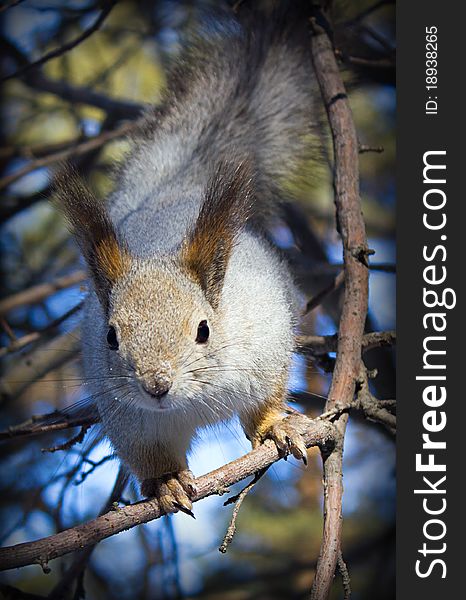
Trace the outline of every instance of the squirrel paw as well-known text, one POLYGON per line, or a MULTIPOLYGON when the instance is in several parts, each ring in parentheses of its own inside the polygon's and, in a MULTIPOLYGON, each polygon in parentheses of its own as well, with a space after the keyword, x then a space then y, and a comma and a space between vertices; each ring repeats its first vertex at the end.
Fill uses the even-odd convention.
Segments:
POLYGON ((299 413, 294 413, 276 422, 269 428, 264 437, 272 439, 275 443, 279 452, 284 455, 291 453, 296 459, 301 460, 307 467, 307 449, 302 437, 302 433, 306 430, 309 424, 309 418, 299 413))
POLYGON ((171 513, 181 511, 195 518, 192 512, 192 500, 196 492, 194 481, 194 477, 191 471, 186 470, 178 472, 167 474, 159 478, 145 479, 141 485, 141 492, 145 497, 152 498, 157 500, 162 511, 166 513, 171 513))

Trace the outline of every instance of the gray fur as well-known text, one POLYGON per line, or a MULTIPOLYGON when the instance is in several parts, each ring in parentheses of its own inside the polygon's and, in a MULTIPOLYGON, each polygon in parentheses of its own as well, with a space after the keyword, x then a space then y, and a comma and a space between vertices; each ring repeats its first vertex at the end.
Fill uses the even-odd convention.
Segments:
POLYGON ((199 427, 220 422, 238 413, 243 420, 263 406, 287 378, 293 349, 298 296, 286 264, 255 228, 261 215, 249 226, 239 227, 225 273, 218 306, 213 306, 180 261, 180 248, 195 224, 215 170, 221 162, 234 165, 248 160, 254 172, 254 202, 259 213, 281 196, 281 179, 288 177, 306 155, 313 107, 312 76, 306 46, 297 42, 286 28, 263 32, 257 27, 248 30, 231 18, 201 41, 191 43, 188 54, 176 67, 163 106, 148 113, 142 133, 133 140, 133 151, 121 170, 116 190, 109 199, 109 213, 119 237, 124 239, 133 258, 131 269, 111 290, 108 315, 93 291, 89 294, 83 328, 85 377, 101 379, 93 387, 104 430, 118 454, 141 480, 186 467, 186 454, 199 427), (144 393, 140 385, 161 374, 174 382, 167 395, 158 400, 144 393), (105 339, 109 323, 116 328, 120 343, 119 352, 108 350, 105 339), (207 319, 211 333, 207 344, 195 343, 197 325, 207 319))

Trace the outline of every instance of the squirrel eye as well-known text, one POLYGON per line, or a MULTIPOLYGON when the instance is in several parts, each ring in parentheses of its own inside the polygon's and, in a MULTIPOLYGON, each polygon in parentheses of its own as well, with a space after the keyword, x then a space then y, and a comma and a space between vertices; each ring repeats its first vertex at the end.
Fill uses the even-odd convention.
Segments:
POLYGON ((206 320, 202 320, 199 324, 197 332, 197 336, 195 341, 198 343, 206 343, 209 337, 209 333, 210 333, 208 325, 206 320))
POLYGON ((110 326, 107 333, 107 341, 108 345, 111 350, 118 350, 119 346, 119 345, 115 328, 112 326, 110 326))

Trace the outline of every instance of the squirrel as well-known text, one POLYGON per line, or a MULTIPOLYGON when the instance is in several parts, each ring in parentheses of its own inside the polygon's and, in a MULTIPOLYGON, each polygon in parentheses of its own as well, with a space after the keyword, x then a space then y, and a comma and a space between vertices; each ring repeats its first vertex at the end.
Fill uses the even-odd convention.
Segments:
POLYGON ((299 296, 287 263, 263 233, 265 220, 284 196, 283 182, 299 170, 307 156, 316 100, 306 26, 287 12, 282 18, 243 19, 231 14, 208 20, 171 69, 162 105, 148 109, 138 132, 131 137, 132 149, 120 168, 115 188, 105 203, 96 199, 81 179, 70 170, 57 176, 57 201, 68 220, 88 266, 90 283, 82 328, 84 376, 90 383, 104 431, 119 458, 139 480, 144 497, 155 497, 164 512, 182 510, 191 514, 195 485, 186 459, 198 429, 237 416, 253 449, 270 437, 281 451, 291 451, 295 457, 306 460, 306 448, 292 421, 285 419, 288 377, 295 341, 299 296))

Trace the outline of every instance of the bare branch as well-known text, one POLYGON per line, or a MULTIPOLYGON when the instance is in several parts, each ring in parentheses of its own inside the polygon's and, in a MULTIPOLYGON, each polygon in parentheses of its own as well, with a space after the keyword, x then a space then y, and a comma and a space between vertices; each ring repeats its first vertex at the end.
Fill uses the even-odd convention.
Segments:
POLYGON ((377 332, 368 333, 363 336, 362 345, 362 349, 363 353, 374 348, 379 347, 385 347, 392 346, 396 344, 396 332, 392 330, 387 331, 377 332))
POLYGON ((50 282, 41 284, 22 291, 6 298, 0 301, 0 316, 6 315, 9 311, 26 304, 31 304, 40 302, 49 296, 58 291, 77 284, 87 279, 87 274, 80 270, 56 279, 50 282))
POLYGON ((139 125, 139 121, 125 123, 125 124, 111 131, 106 131, 85 141, 34 160, 30 162, 15 172, 0 179, 0 190, 5 188, 22 177, 35 170, 41 168, 48 166, 57 162, 64 161, 74 157, 80 156, 99 148, 110 141, 126 135, 130 132, 135 130, 139 125))
POLYGON ((45 376, 49 372, 62 366, 77 356, 81 349, 79 333, 79 327, 71 332, 62 334, 54 338, 44 345, 21 357, 13 367, 3 375, 0 381, 0 392, 3 400, 9 400, 18 396, 28 388, 32 383, 36 382, 45 376))
POLYGON ((81 472, 79 479, 74 482, 76 486, 80 485, 86 480, 88 476, 92 474, 96 469, 109 461, 113 460, 116 457, 112 454, 105 456, 97 462, 93 461, 88 458, 84 458, 83 463, 90 465, 90 468, 86 471, 81 472))
POLYGON ((42 333, 35 331, 13 340, 8 346, 0 347, 0 358, 8 354, 13 353, 20 350, 30 344, 40 339, 42 333))
MULTIPOLYGON (((337 351, 338 339, 338 335, 322 336, 308 335, 310 336, 299 336, 297 342, 299 351, 305 354, 319 355, 337 351)), ((387 347, 396 344, 396 331, 383 331, 370 333, 363 335, 361 348, 363 353, 377 347, 387 347)))
MULTIPOLYGON (((353 400, 356 384, 359 374, 362 340, 367 311, 368 293, 367 243, 359 196, 359 144, 346 92, 330 40, 325 30, 312 18, 312 31, 311 46, 313 62, 332 133, 335 171, 334 178, 335 199, 339 228, 342 239, 345 274, 344 303, 339 328, 336 360, 332 382, 325 411, 331 410, 338 404, 346 404, 353 400)), ((334 422, 339 435, 334 448, 330 453, 324 454, 324 520, 323 537, 311 594, 312 600, 326 600, 329 596, 341 548, 342 510, 342 465, 343 443, 348 415, 343 414, 334 422)), ((320 23, 326 20, 319 9, 315 8, 320 23)))
MULTIPOLYGON (((135 102, 114 99, 86 87, 71 85, 65 81, 50 79, 40 69, 36 69, 30 72, 27 72, 23 75, 21 80, 28 86, 34 89, 53 94, 58 96, 63 100, 71 102, 75 104, 87 104, 101 109, 110 115, 115 118, 134 119, 140 116, 144 106, 135 102)), ((13 44, 3 36, 0 40, 0 44, 4 53, 11 56, 17 63, 23 67, 29 64, 27 57, 13 44)))
POLYGON ((52 447, 42 448, 42 452, 46 452, 53 453, 57 451, 60 451, 69 449, 75 445, 81 443, 84 439, 87 432, 91 425, 87 424, 82 426, 80 432, 65 442, 52 447))
MULTIPOLYGON (((44 340, 61 324, 70 317, 81 309, 83 303, 79 303, 58 318, 49 323, 46 327, 38 331, 32 332, 19 338, 14 338, 12 342, 8 346, 0 348, 0 358, 6 355, 20 350, 32 343, 44 340)), ((5 329, 9 326, 5 320, 2 325, 5 329)))
POLYGON ((15 72, 4 77, 0 81, 6 81, 13 78, 22 76, 23 75, 32 69, 40 66, 52 59, 60 56, 77 46, 89 37, 100 28, 107 17, 115 5, 117 0, 107 0, 107 5, 102 11, 94 23, 87 29, 82 32, 78 37, 64 45, 46 54, 39 59, 24 66, 15 72))
POLYGON ((396 435, 396 416, 391 413, 387 408, 396 406, 396 402, 393 400, 380 401, 371 394, 369 387, 367 372, 363 363, 361 361, 361 366, 359 383, 359 387, 354 404, 355 408, 362 411, 365 417, 371 420, 382 424, 392 435, 396 435))
POLYGON ((341 271, 327 287, 317 294, 308 302, 304 312, 305 315, 321 304, 324 299, 334 291, 340 287, 344 282, 344 271, 341 271))
POLYGON ((242 503, 248 494, 267 471, 268 467, 258 472, 255 476, 243 489, 240 493, 233 497, 228 499, 224 504, 224 507, 232 503, 235 503, 235 505, 230 522, 223 540, 219 548, 220 553, 226 553, 228 547, 232 541, 236 531, 236 523, 242 503))
MULTIPOLYGON (((85 548, 122 531, 158 518, 163 514, 155 500, 146 500, 141 502, 113 510, 100 517, 78 526, 39 540, 0 549, 0 571, 37 563, 46 568, 49 561, 75 550, 85 548)), ((267 440, 263 445, 247 454, 205 475, 199 477, 194 481, 197 491, 193 500, 195 502, 212 495, 222 493, 225 489, 238 482, 257 473, 282 458, 274 442, 267 440)), ((332 445, 337 435, 333 424, 323 420, 309 420, 307 427, 303 432, 303 439, 307 447, 317 446, 328 448, 332 445)))
POLYGON ((80 426, 81 427, 98 423, 99 419, 98 413, 89 408, 83 413, 71 416, 67 416, 57 412, 55 418, 55 413, 34 417, 25 422, 15 426, 12 426, 6 430, 0 432, 0 441, 19 437, 43 434, 66 430, 80 426))
POLYGON ((343 558, 341 551, 340 551, 337 562, 340 573, 341 574, 344 593, 344 600, 351 600, 351 589, 349 572, 346 564, 343 558))
POLYGON ((395 61, 389 58, 368 59, 368 58, 352 56, 346 54, 341 51, 336 51, 337 56, 344 62, 358 66, 375 69, 395 69, 395 61))

